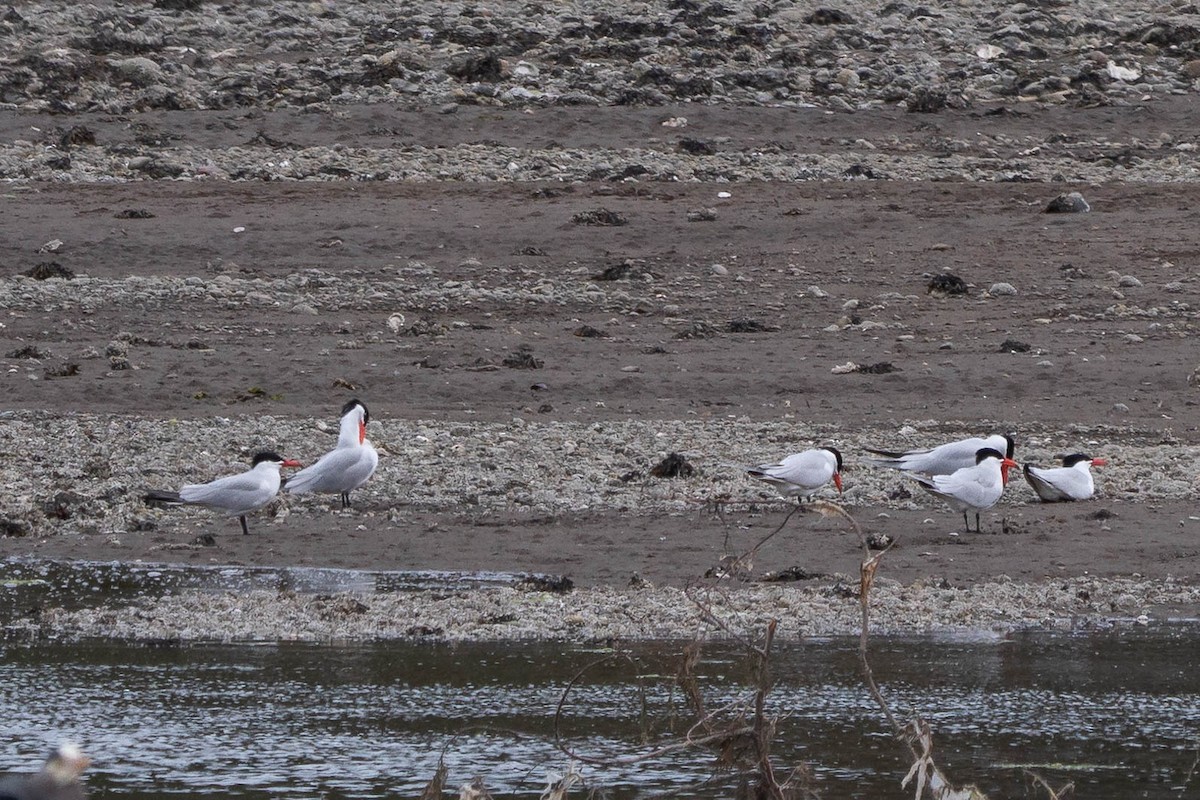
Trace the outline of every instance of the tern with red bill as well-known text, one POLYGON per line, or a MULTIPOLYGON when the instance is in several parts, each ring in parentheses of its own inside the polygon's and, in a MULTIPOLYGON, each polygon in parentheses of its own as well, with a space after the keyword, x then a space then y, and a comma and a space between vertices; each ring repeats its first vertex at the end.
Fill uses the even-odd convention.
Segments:
POLYGON ((1017 466, 1016 462, 1005 456, 998 450, 991 448, 981 448, 976 451, 975 463, 971 466, 961 468, 947 475, 925 475, 909 473, 910 477, 917 481, 927 491, 941 499, 953 508, 962 512, 966 529, 970 531, 967 511, 974 511, 976 520, 975 532, 980 532, 980 512, 994 506, 1000 498, 1005 488, 1004 471, 1017 466))
POLYGON ((83 800, 87 796, 79 780, 83 772, 91 762, 74 743, 65 742, 52 752, 39 772, 31 774, 14 774, 0 778, 0 800, 83 800))
POLYGON ((1107 462, 1101 458, 1093 458, 1080 452, 1062 457, 1062 467, 1054 468, 1045 468, 1026 463, 1023 468, 1025 479, 1043 502, 1059 502, 1087 500, 1094 495, 1094 480, 1089 468, 1093 466, 1105 466, 1107 462))
MULTIPOLYGON (((1015 448, 1014 438, 1006 434, 997 434, 986 437, 973 437, 943 444, 933 448, 902 451, 891 451, 866 448, 867 451, 880 457, 867 459, 867 463, 901 470, 910 473, 919 473, 927 475, 949 475, 962 468, 976 466, 976 455, 980 449, 991 449, 1001 453, 1001 459, 1012 460, 1015 448)), ((1007 484, 1007 470, 1011 467, 1004 467, 1002 471, 1003 482, 1007 484)))
POLYGON ((144 495, 146 502, 174 505, 199 505, 218 510, 238 517, 244 534, 249 534, 246 515, 266 505, 278 494, 281 483, 280 467, 301 467, 300 462, 283 458, 273 451, 262 451, 253 456, 251 469, 242 473, 221 478, 205 484, 187 484, 177 492, 153 490, 144 495))
POLYGON ((761 464, 744 470, 751 476, 770 484, 785 497, 796 496, 799 502, 809 497, 832 480, 840 495, 842 491, 841 472, 843 468, 841 453, 834 447, 821 447, 789 455, 777 463, 761 464))
POLYGON ((350 507, 350 492, 365 484, 373 474, 378 464, 378 455, 376 450, 366 438, 366 427, 371 418, 365 403, 353 398, 343 406, 337 446, 308 467, 288 478, 283 485, 287 492, 297 494, 312 492, 340 494, 342 509, 350 507))

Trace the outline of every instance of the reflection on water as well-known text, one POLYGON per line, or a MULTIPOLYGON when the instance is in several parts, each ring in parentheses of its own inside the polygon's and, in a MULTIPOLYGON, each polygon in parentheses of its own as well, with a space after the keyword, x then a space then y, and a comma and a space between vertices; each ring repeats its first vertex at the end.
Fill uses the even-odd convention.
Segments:
MULTIPOLYGON (((453 788, 480 774, 497 796, 536 797, 567 760, 553 745, 553 715, 564 685, 602 652, 556 643, 440 645, 391 643, 357 647, 277 646, 152 647, 114 644, 0 645, 0 713, 6 724, 0 768, 33 768, 60 737, 77 739, 97 759, 88 783, 102 797, 371 798, 418 795, 444 753, 453 788)), ((1018 765, 1035 764, 1054 786, 1073 779, 1079 798, 1177 798, 1200 738, 1200 685, 1193 673, 1200 635, 1194 627, 1166 627, 1079 636, 1039 634, 981 641, 877 640, 872 664, 896 710, 916 709, 934 724, 939 761, 956 780, 974 782, 994 797, 1027 796, 1018 765)), ((832 640, 776 648, 770 712, 783 715, 775 748, 779 763, 810 762, 825 797, 896 798, 907 766, 858 679, 855 641, 832 640)), ((588 670, 570 699, 562 732, 573 747, 590 754, 641 752, 647 740, 661 745, 673 720, 677 732, 687 727, 686 708, 670 684, 679 647, 661 644, 636 648, 631 658, 588 670)), ((674 755, 624 769, 582 768, 590 786, 608 789, 613 797, 640 797, 662 792, 691 797, 729 797, 731 777, 714 773, 703 755, 674 755)), ((709 645, 700 669, 708 699, 713 706, 744 694, 750 666, 733 647, 709 645)), ((1200 778, 1188 790, 1200 797, 1200 778)))
POLYGON ((536 574, 520 574, 479 571, 374 571, 305 567, 204 566, 9 558, 0 560, 0 621, 8 620, 31 606, 50 605, 71 608, 89 607, 118 600, 130 601, 158 597, 183 590, 234 592, 256 590, 291 591, 299 593, 370 592, 392 592, 431 589, 471 590, 492 586, 511 585, 523 579, 553 577, 536 574))

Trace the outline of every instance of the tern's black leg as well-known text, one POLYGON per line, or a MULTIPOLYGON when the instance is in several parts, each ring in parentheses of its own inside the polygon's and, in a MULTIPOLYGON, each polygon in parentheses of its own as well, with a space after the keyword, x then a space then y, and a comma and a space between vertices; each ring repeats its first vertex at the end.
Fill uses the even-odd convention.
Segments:
POLYGON ((975 516, 976 520, 976 527, 975 531, 978 533, 981 533, 980 516, 979 512, 976 512, 975 516))
POLYGON ((350 491, 345 492, 341 493, 341 505, 342 509, 349 508, 351 504, 350 501, 350 491))
POLYGON ((964 508, 963 512, 964 526, 965 532, 970 532, 970 529, 968 517, 966 510, 964 508))
POLYGON ((244 536, 249 534, 246 516, 240 514, 239 519, 244 536))

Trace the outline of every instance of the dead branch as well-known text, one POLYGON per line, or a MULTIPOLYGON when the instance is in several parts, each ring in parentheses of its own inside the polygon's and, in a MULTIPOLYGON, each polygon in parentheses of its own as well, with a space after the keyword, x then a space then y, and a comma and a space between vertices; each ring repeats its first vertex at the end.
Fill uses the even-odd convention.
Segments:
POLYGON ((1060 800, 1074 793, 1074 782, 1069 782, 1056 790, 1044 779, 1039 775, 1029 770, 1023 770, 1024 774, 1030 779, 1031 783, 1042 787, 1047 793, 1050 800, 1060 800))
POLYGON ((439 758, 438 764, 433 777, 423 790, 419 800, 440 800, 444 791, 448 770, 444 762, 444 752, 439 758))

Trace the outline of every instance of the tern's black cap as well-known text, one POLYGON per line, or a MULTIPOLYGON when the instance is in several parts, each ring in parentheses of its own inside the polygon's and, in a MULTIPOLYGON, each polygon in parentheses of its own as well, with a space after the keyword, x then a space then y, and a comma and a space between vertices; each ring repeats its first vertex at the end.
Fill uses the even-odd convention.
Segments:
POLYGON ((361 401, 355 398, 347 402, 343 407, 341 413, 343 417, 354 409, 355 406, 361 406, 363 410, 364 423, 370 423, 370 414, 367 406, 361 401))
POLYGON ((982 448, 976 451, 976 465, 988 458, 993 457, 999 460, 1003 460, 1006 456, 1005 456, 997 450, 993 448, 982 448))

